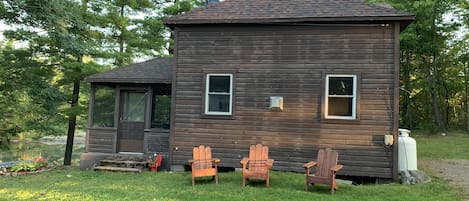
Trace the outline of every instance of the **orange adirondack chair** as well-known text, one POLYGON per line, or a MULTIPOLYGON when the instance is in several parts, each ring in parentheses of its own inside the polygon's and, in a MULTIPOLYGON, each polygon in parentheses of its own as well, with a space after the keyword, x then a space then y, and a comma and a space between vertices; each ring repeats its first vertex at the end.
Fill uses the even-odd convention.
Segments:
POLYGON ((306 171, 306 179, 305 190, 308 191, 309 183, 313 185, 317 183, 329 185, 331 186, 331 194, 334 193, 334 190, 338 189, 335 178, 337 172, 343 168, 343 165, 337 165, 338 159, 338 152, 329 148, 326 149, 322 149, 318 151, 317 161, 312 161, 305 164, 304 167, 306 171), (310 171, 313 166, 317 167, 313 176, 310 171))
POLYGON ((273 165, 274 160, 268 158, 268 147, 260 144, 255 145, 251 145, 250 148, 249 158, 243 158, 241 161, 243 177, 243 184, 242 182, 243 188, 246 184, 246 179, 257 179, 266 181, 266 186, 268 187, 270 186, 269 179, 269 171, 273 165))
POLYGON ((192 184, 194 187, 195 183, 195 179, 196 177, 200 177, 213 176, 215 179, 216 184, 218 184, 217 166, 220 161, 220 159, 214 158, 212 158, 211 148, 207 146, 206 148, 203 144, 198 147, 194 147, 193 150, 193 160, 189 160, 192 170, 192 184))

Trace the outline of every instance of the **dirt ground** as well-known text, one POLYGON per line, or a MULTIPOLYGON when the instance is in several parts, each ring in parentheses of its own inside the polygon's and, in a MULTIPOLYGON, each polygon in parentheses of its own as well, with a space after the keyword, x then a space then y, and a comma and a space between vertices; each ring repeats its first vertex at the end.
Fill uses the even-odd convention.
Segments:
POLYGON ((459 159, 448 159, 438 160, 422 159, 418 159, 419 166, 423 166, 423 170, 430 174, 449 181, 450 185, 451 185, 460 191, 464 198, 464 200, 469 200, 469 160, 459 159))

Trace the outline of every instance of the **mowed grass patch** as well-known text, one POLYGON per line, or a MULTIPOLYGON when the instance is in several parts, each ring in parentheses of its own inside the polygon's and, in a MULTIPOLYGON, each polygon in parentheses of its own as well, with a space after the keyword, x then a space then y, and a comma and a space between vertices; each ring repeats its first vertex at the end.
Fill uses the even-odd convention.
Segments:
POLYGON ((464 159, 469 160, 469 134, 464 131, 455 131, 449 132, 446 136, 438 135, 430 135, 422 133, 411 134, 411 136, 415 138, 417 143, 417 152, 418 158, 444 159, 464 159))
POLYGON ((240 172, 219 173, 219 182, 218 186, 209 178, 197 180, 195 188, 191 184, 191 172, 175 173, 166 172, 120 173, 84 171, 80 171, 75 168, 68 169, 60 168, 52 171, 33 175, 4 178, 0 179, 0 200, 78 200, 82 201, 91 200, 153 200, 162 201, 197 200, 248 200, 252 201, 273 200, 358 200, 366 201, 385 200, 460 200, 455 192, 450 189, 446 182, 435 178, 431 183, 406 186, 400 184, 378 185, 361 185, 339 184, 339 189, 331 196, 328 187, 321 185, 315 187, 309 192, 304 192, 304 174, 275 171, 271 171, 271 188, 266 188, 264 182, 249 182, 247 187, 241 187, 242 177, 240 172))

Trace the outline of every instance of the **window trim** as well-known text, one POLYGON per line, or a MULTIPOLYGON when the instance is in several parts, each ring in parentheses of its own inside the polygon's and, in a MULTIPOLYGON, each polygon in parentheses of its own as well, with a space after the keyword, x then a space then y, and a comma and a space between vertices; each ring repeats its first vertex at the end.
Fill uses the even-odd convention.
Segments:
POLYGON ((233 115, 233 79, 234 75, 231 73, 207 73, 205 76, 205 100, 204 107, 205 105, 204 111, 205 109, 204 114, 207 115, 229 116, 233 115), (229 95, 229 105, 228 112, 213 112, 209 111, 209 95, 229 95), (210 78, 212 76, 229 76, 230 78, 230 89, 229 93, 213 92, 209 92, 210 78))
POLYGON ((354 74, 327 74, 325 77, 325 92, 324 90, 325 97, 324 104, 325 102, 324 111, 324 118, 327 119, 351 120, 358 120, 358 107, 357 103, 358 95, 358 76, 354 74), (335 97, 352 98, 352 115, 350 116, 345 116, 329 115, 329 106, 329 97, 335 97), (332 78, 330 77, 349 78, 353 78, 353 87, 352 96, 348 95, 329 95, 329 78, 332 78))

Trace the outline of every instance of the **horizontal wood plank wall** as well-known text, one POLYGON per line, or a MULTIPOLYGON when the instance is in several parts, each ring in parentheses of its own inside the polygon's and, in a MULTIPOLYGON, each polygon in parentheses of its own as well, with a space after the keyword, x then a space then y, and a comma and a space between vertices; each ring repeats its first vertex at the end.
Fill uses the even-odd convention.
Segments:
POLYGON ((155 153, 153 152, 162 153, 168 153, 169 143, 169 129, 156 129, 151 128, 153 129, 146 129, 145 132, 148 147, 147 148, 147 153, 155 153))
POLYGON ((169 155, 168 151, 169 147, 169 129, 163 129, 153 128, 151 129, 145 129, 146 152, 147 154, 158 153, 162 155, 163 157, 162 166, 168 168, 169 166, 169 161, 168 159, 169 155))
POLYGON ((110 153, 114 153, 113 149, 116 142, 113 140, 116 139, 117 133, 117 129, 113 128, 88 128, 88 152, 110 153))
POLYGON ((221 158, 221 166, 239 167, 240 158, 247 157, 250 144, 261 143, 270 147, 269 156, 275 160, 274 170, 303 171, 302 165, 306 162, 315 159, 319 148, 330 147, 339 151, 339 162, 346 167, 339 174, 347 175, 392 178, 392 149, 384 146, 383 139, 385 134, 392 134, 393 125, 392 108, 394 75, 393 62, 393 40, 391 27, 381 26, 259 26, 253 27, 180 27, 178 35, 175 105, 175 119, 172 136, 173 164, 185 164, 192 156, 192 147, 204 144, 212 147, 213 157, 221 158), (323 78, 324 73, 349 74, 360 74, 359 96, 360 120, 355 122, 345 121, 321 120, 321 113, 323 78), (202 116, 203 73, 208 71, 227 72, 236 72, 236 79, 234 89, 234 119, 215 119, 202 116), (269 111, 269 96, 284 96, 284 112, 269 111))

